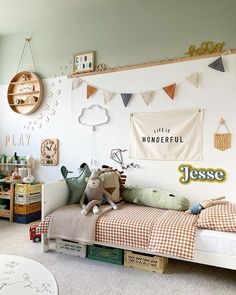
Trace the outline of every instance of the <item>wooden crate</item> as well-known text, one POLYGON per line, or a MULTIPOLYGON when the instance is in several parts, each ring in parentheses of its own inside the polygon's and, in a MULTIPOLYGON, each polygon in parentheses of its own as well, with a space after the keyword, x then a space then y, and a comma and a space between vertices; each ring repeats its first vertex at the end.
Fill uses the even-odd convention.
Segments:
POLYGON ((41 183, 33 184, 24 184, 16 183, 15 186, 15 193, 22 194, 34 194, 39 193, 41 192, 41 188, 42 184, 41 183))
POLYGON ((15 204, 14 209, 14 213, 21 214, 28 214, 36 212, 41 210, 41 202, 35 202, 37 203, 23 204, 15 204))
POLYGON ((168 258, 153 255, 147 254, 143 254, 131 251, 125 250, 124 255, 124 265, 127 266, 133 267, 138 269, 146 271, 163 273, 167 266, 168 262, 168 258))
POLYGON ((70 241, 62 239, 56 239, 56 252, 61 253, 82 257, 86 257, 86 250, 87 246, 86 245, 79 242, 70 241))
POLYGON ((123 263, 123 258, 124 256, 123 251, 124 250, 115 248, 98 245, 89 245, 88 248, 87 258, 115 264, 122 265, 123 263))

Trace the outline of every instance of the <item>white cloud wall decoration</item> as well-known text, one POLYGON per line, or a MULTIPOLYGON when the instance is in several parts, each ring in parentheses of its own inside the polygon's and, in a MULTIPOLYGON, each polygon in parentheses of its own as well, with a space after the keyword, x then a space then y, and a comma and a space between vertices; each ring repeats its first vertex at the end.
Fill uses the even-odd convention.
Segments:
POLYGON ((93 105, 87 108, 83 108, 81 111, 81 113, 78 118, 78 121, 80 124, 92 127, 93 130, 95 130, 97 126, 99 126, 108 123, 109 119, 109 117, 107 109, 104 108, 99 105, 93 105))

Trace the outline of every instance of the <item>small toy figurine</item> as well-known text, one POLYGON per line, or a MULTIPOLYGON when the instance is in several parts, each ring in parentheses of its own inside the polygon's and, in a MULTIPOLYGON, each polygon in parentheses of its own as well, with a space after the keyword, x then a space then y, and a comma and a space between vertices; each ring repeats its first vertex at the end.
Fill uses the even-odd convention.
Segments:
POLYGON ((225 197, 218 197, 218 198, 207 200, 202 201, 204 202, 198 203, 194 203, 190 209, 189 212, 193 214, 199 214, 203 209, 216 205, 221 204, 225 204, 229 202, 225 200, 224 201, 225 197))
POLYGON ((40 242, 41 240, 41 234, 36 233, 36 228, 38 225, 38 223, 34 223, 31 225, 30 226, 29 232, 30 236, 30 240, 33 240, 33 242, 40 242))

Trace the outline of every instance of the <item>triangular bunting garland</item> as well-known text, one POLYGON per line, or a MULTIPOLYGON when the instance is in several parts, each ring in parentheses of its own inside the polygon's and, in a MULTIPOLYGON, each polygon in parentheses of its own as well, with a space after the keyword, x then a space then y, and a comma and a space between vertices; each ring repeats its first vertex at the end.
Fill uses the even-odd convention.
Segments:
POLYGON ((143 98, 147 106, 150 102, 152 97, 153 91, 149 91, 147 92, 141 93, 141 95, 143 98))
POLYGON ((89 99, 97 90, 98 89, 92 86, 88 85, 87 86, 87 99, 89 99))
POLYGON ((81 82, 83 81, 78 78, 73 78, 72 87, 72 91, 78 88, 79 88, 79 86, 83 83, 81 82))
POLYGON ((210 64, 208 66, 215 70, 223 72, 225 72, 224 66, 223 63, 222 57, 220 57, 214 61, 210 64))
POLYGON ((163 87, 163 89, 172 100, 174 99, 174 98, 176 83, 169 85, 165 87, 163 87))
POLYGON ((111 101, 111 100, 114 95, 114 93, 108 91, 104 91, 103 93, 104 99, 104 103, 106 104, 111 101))
POLYGON ((121 95, 123 102, 125 106, 126 108, 128 104, 132 95, 132 93, 121 93, 121 95))
POLYGON ((200 75, 199 72, 196 72, 186 77, 185 79, 193 85, 198 88, 199 86, 200 79, 200 75))

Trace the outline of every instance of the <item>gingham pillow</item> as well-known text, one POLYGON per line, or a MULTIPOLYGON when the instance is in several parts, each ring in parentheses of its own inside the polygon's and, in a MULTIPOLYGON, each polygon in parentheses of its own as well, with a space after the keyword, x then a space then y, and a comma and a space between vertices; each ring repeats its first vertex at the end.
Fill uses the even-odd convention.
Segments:
POLYGON ((199 216, 197 223, 198 228, 202 228, 216 230, 223 231, 236 232, 236 204, 230 202, 226 204, 216 205, 202 210, 199 216))

